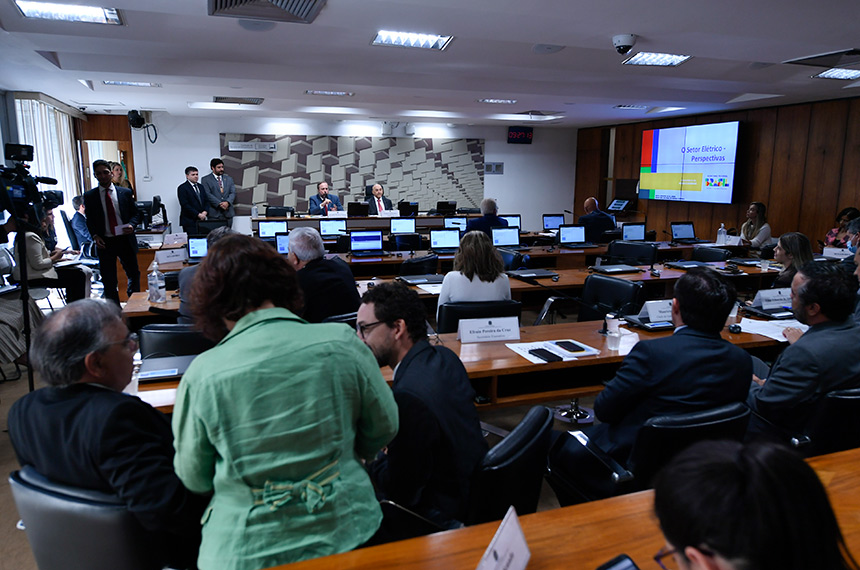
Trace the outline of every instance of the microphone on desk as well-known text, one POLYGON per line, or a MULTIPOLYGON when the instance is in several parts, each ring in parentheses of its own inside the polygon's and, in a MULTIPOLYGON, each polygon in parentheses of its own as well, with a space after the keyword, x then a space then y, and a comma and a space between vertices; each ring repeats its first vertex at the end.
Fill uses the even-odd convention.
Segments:
POLYGON ((675 245, 674 238, 674 236, 667 231, 666 230, 662 230, 662 232, 670 237, 669 241, 669 245, 675 245))

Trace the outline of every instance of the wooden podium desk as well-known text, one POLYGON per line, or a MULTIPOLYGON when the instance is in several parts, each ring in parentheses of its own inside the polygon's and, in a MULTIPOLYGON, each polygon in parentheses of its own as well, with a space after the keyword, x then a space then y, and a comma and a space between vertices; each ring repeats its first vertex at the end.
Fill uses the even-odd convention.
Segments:
MULTIPOLYGON (((627 553, 642 570, 657 568, 652 558, 665 543, 653 511, 653 490, 522 516, 520 522, 531 552, 529 570, 556 569, 560 568, 593 569, 621 553, 627 553)), ((408 568, 425 570, 434 569, 446 570, 475 568, 498 527, 498 522, 484 524, 277 567, 281 570, 310 570, 336 568, 348 568, 354 570, 378 570, 408 568)), ((857 557, 860 553, 860 464, 860 448, 808 459, 825 486, 849 550, 857 557)))

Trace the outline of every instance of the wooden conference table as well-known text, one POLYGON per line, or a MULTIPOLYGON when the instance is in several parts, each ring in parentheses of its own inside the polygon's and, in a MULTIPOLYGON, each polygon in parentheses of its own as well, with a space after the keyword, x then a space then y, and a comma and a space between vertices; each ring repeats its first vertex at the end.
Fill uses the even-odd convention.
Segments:
MULTIPOLYGON (((593 569, 621 553, 627 553, 641 569, 657 568, 652 558, 665 543, 653 511, 653 490, 522 516, 520 522, 531 552, 528 570, 567 568, 593 569)), ((452 570, 462 568, 475 568, 497 529, 498 521, 484 524, 277 567, 282 570, 308 570, 338 568, 375 570, 401 568, 452 570)), ((860 464, 860 448, 807 460, 825 485, 849 550, 857 557, 860 553, 860 464)))

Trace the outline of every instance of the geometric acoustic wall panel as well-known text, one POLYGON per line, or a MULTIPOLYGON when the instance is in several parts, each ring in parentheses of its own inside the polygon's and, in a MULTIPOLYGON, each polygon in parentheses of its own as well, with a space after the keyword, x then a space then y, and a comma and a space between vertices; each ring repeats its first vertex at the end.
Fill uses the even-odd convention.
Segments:
POLYGON ((484 194, 484 139, 426 139, 410 138, 241 134, 221 133, 221 153, 226 172, 234 179, 237 187, 236 215, 249 215, 252 203, 295 207, 297 212, 307 212, 309 197, 316 193, 317 184, 325 180, 344 204, 351 201, 365 201, 365 187, 379 182, 384 186, 386 194, 395 205, 400 201, 417 201, 422 211, 434 208, 438 200, 457 200, 457 207, 479 207, 484 194), (277 143, 276 151, 229 151, 229 142, 259 143, 277 143))

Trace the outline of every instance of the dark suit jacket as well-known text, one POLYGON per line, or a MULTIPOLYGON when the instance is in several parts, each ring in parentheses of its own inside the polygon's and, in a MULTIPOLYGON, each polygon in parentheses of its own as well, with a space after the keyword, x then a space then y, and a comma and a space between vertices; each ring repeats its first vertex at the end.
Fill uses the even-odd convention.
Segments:
POLYGON ((604 231, 615 229, 616 226, 610 215, 600 210, 596 210, 579 218, 577 223, 585 227, 585 238, 587 242, 594 243, 599 243, 603 241, 602 236, 604 231))
MULTIPOLYGON (((190 182, 187 181, 177 187, 177 194, 181 209, 180 214, 180 225, 184 228, 195 228, 198 220, 197 216, 201 212, 208 211, 208 203, 203 203, 194 190, 190 182)), ((206 195, 206 188, 199 182, 197 186, 205 200, 206 195)))
POLYGON ((234 216, 234 209, 233 205, 236 198, 236 188, 233 179, 227 174, 222 175, 223 194, 213 172, 201 178, 200 183, 205 190, 204 194, 208 201, 208 211, 209 219, 232 219, 234 216), (229 207, 226 211, 222 210, 217 206, 223 201, 229 202, 229 207))
POLYGON ((357 311, 360 303, 360 299, 353 275, 349 267, 345 262, 338 258, 328 259, 320 258, 310 262, 296 273, 301 288, 304 294, 304 309, 301 315, 307 321, 317 323, 328 317, 357 311))
MULTIPOLYGON (((378 215, 379 213, 377 206, 377 202, 375 197, 371 195, 366 201, 369 205, 369 215, 378 215)), ((386 196, 382 196, 383 207, 387 210, 392 210, 392 203, 386 196)))
MULTIPOLYGON (((105 215, 100 196, 98 186, 83 194, 86 213, 86 221, 90 234, 94 236, 106 237, 105 215)), ((131 190, 115 186, 118 201, 121 220, 118 222, 136 226, 139 222, 139 214, 131 190)), ((129 233, 129 238, 133 240, 135 235, 129 233)))
POLYGON ((492 237, 491 227, 507 227, 509 222, 493 214, 488 214, 478 218, 471 219, 467 224, 466 231, 481 231, 492 237))
MULTIPOLYGON (((318 193, 310 196, 308 206, 310 215, 323 215, 324 211, 321 207, 321 203, 325 200, 318 193)), ((331 200, 332 204, 328 207, 331 210, 335 209, 341 211, 344 209, 337 195, 331 192, 326 196, 331 200)))
POLYGON ((476 468, 487 452, 487 445, 483 437, 474 403, 475 394, 463 364, 454 352, 442 346, 434 346, 425 340, 414 345, 399 364, 393 383, 394 396, 398 406, 400 423, 398 433, 389 445, 387 455, 381 454, 370 466, 371 477, 383 495, 440 523, 452 520, 464 520, 468 504, 470 482, 476 468))
POLYGON ((596 399, 594 409, 597 417, 602 423, 589 430, 589 436, 606 452, 625 465, 639 430, 646 420, 654 416, 679 414, 704 410, 735 402, 744 402, 752 377, 752 360, 747 352, 716 336, 686 327, 677 331, 673 336, 639 342, 624 360, 616 375, 596 399))
POLYGON ((755 416, 750 420, 749 435, 766 434, 779 437, 783 433, 795 434, 803 431, 820 401, 825 394, 834 390, 860 387, 860 359, 857 354, 857 348, 860 343, 860 329, 850 316, 842 323, 830 321, 813 326, 802 335, 798 341, 786 348, 773 365, 764 386, 753 384, 750 389, 747 403, 754 413, 760 415, 778 428, 772 428, 755 416))
POLYGON ((80 212, 76 212, 70 222, 76 237, 82 248, 84 243, 93 241, 88 228, 86 218, 80 212))
POLYGON ((43 475, 60 483, 116 495, 126 502, 128 508, 146 530, 154 533, 153 548, 165 547, 164 559, 182 559, 197 551, 200 530, 199 519, 208 500, 193 494, 184 487, 174 472, 171 427, 165 416, 137 398, 91 384, 75 384, 63 388, 47 387, 28 394, 12 405, 8 420, 10 438, 20 464, 32 466, 43 475))

